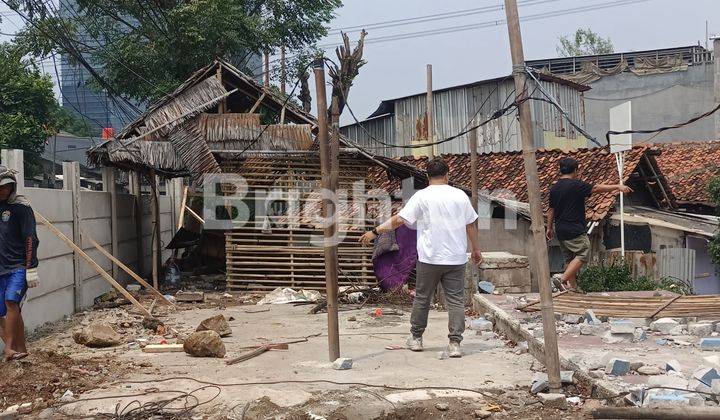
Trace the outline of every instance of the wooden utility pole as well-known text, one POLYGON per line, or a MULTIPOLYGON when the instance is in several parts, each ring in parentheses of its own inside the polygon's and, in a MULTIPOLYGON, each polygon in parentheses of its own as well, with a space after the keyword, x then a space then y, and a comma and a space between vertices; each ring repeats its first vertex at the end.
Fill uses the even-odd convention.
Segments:
POLYGON ((270 86, 270 81, 269 60, 269 53, 265 51, 264 56, 264 85, 266 88, 270 86))
POLYGON ((159 289, 159 276, 161 260, 160 241, 160 222, 159 199, 159 194, 157 190, 157 177, 154 169, 151 169, 148 178, 150 184, 152 196, 152 207, 151 209, 153 226, 152 241, 152 274, 153 286, 155 289, 159 289))
POLYGON ((510 44, 516 95, 516 100, 519 104, 519 114, 523 151, 524 166, 531 216, 531 229, 533 236, 533 246, 536 251, 537 260, 535 277, 538 281, 543 322, 543 331, 547 372, 551 392, 561 392, 559 356, 555 320, 550 282, 548 253, 544 229, 543 214, 530 108, 529 103, 521 100, 527 97, 527 90, 524 54, 517 5, 516 0, 505 0, 505 5, 510 44))
MULTIPOLYGON (((713 40, 714 67, 714 100, 716 105, 720 104, 720 37, 716 36, 713 40)), ((714 134, 716 139, 720 139, 720 113, 715 113, 714 117, 715 127, 714 134)))
MULTIPOLYGON (((469 133, 469 145, 471 161, 471 198, 473 207, 477 213, 478 207, 478 187, 477 164, 477 129, 472 129, 469 133)), ((474 117, 471 122, 471 126, 475 126, 476 120, 474 117)))
MULTIPOLYGON (((329 360, 333 361, 340 357, 338 310, 338 260, 337 247, 334 243, 335 229, 336 223, 327 223, 330 217, 335 217, 335 207, 332 201, 323 198, 323 217, 326 222, 324 228, 324 241, 323 245, 325 266, 328 322, 328 332, 329 360)), ((317 118, 322 180, 322 188, 326 190, 332 190, 332 168, 338 164, 333 162, 337 159, 337 154, 331 153, 328 135, 327 101, 326 96, 324 61, 318 58, 314 63, 314 68, 317 102, 318 117, 317 118)), ((333 147, 336 153, 338 148, 333 147)))
POLYGON ((280 53, 281 69, 280 67, 281 72, 280 77, 280 88, 282 93, 286 95, 286 66, 285 47, 281 45, 280 53))
MULTIPOLYGON (((427 132, 428 142, 431 143, 435 140, 435 134, 433 116, 433 94, 432 71, 432 64, 427 64, 426 72, 427 84, 426 107, 427 132)), ((428 157, 432 159, 434 156, 434 145, 430 145, 428 151, 428 157)))

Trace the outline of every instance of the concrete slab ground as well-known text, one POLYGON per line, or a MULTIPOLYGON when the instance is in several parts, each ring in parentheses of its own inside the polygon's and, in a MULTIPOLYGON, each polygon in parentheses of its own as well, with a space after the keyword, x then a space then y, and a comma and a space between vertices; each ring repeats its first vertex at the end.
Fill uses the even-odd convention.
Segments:
MULTIPOLYGON (((586 377, 590 377, 607 393, 616 394, 625 392, 632 388, 648 388, 664 381, 666 365, 673 360, 681 367, 681 377, 689 382, 693 390, 692 374, 703 368, 717 368, 720 372, 720 352, 701 351, 699 347, 700 337, 691 335, 673 335, 650 331, 645 327, 646 340, 632 341, 633 334, 626 335, 624 341, 616 342, 617 336, 609 336, 610 325, 606 322, 591 335, 581 334, 577 325, 572 325, 562 321, 557 321, 559 350, 561 358, 578 367, 586 377), (656 375, 641 374, 634 370, 627 374, 618 376, 607 375, 604 371, 608 362, 612 358, 624 359, 632 364, 658 367, 660 371, 655 373, 652 369, 642 370, 656 375)), ((517 299, 523 296, 527 303, 539 299, 537 294, 523 295, 476 295, 476 308, 481 312, 495 308, 495 314, 517 321, 521 334, 529 337, 533 337, 533 329, 540 328, 542 324, 540 312, 523 312, 515 309, 517 299)), ((542 344, 542 334, 536 339, 542 344)), ((718 405, 708 401, 707 405, 718 405)), ((642 325, 641 320, 634 320, 642 325)))
MULTIPOLYGON (((181 411, 189 405, 193 414, 209 418, 266 418, 285 413, 308 414, 341 418, 434 418, 439 415, 454 418, 473 417, 476 410, 491 410, 496 418, 576 418, 583 416, 574 410, 545 412, 528 390, 533 371, 540 365, 528 354, 517 354, 499 338, 484 338, 467 329, 463 343, 464 357, 459 359, 441 358, 447 342, 447 312, 432 311, 425 337, 425 352, 416 353, 405 350, 388 350, 387 346, 404 345, 409 327, 409 312, 373 318, 368 314, 373 308, 342 311, 340 315, 341 355, 353 359, 352 370, 334 371, 328 358, 325 314, 309 315, 307 306, 278 305, 252 306, 219 306, 215 308, 199 308, 168 312, 158 317, 181 336, 190 334, 203 319, 220 314, 229 319, 233 334, 223 339, 227 350, 226 359, 190 357, 184 353, 143 353, 137 341, 159 342, 160 336, 144 336, 141 330, 129 329, 125 336, 127 343, 111 349, 90 349, 72 342, 72 329, 56 332, 34 343, 30 349, 36 352, 50 348, 75 360, 99 356, 122 371, 111 380, 67 399, 52 415, 87 416, 147 409, 146 403, 163 401, 171 397, 183 397, 168 406, 181 411), (290 344, 289 350, 270 351, 255 358, 228 367, 224 361, 263 343, 290 340, 309 336, 307 342, 290 344)), ((140 321, 121 309, 87 312, 80 325, 98 321, 109 322, 118 329, 140 321)), ((90 374, 82 368, 70 370, 70 375, 90 374)))

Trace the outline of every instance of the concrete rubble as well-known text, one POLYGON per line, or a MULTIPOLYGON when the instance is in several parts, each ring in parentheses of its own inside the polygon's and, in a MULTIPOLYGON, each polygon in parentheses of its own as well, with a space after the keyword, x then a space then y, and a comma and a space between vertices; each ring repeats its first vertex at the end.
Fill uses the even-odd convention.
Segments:
POLYGON ((196 331, 207 331, 209 330, 217 332, 221 337, 226 337, 232 335, 232 330, 226 318, 221 314, 208 318, 202 321, 197 328, 196 331))
POLYGON ((191 335, 184 340, 183 347, 184 351, 188 354, 195 357, 211 357, 220 358, 224 357, 226 353, 226 349, 221 337, 216 331, 208 330, 191 333, 191 335))
POLYGON ((109 324, 91 324, 73 333, 73 338, 76 343, 90 347, 99 348, 116 346, 122 343, 122 336, 115 331, 109 324))

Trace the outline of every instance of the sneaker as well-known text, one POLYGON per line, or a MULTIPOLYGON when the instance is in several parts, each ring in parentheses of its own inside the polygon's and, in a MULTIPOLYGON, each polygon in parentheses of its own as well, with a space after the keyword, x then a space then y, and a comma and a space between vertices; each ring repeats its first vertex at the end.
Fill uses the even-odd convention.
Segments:
POLYGON ((448 356, 451 358, 458 358, 462 357, 462 354, 459 342, 450 341, 447 350, 448 356))
POLYGON ((559 291, 564 291, 566 290, 563 284, 562 274, 553 274, 551 278, 552 285, 559 291))
POLYGON ((407 341, 407 347, 412 351, 419 352, 423 351, 423 346, 422 337, 409 337, 407 341))

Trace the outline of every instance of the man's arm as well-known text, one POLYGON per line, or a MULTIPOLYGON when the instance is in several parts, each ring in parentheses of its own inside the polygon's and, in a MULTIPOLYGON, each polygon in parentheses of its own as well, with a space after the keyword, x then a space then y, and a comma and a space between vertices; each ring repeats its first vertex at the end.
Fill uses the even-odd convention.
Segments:
POLYGON ((380 225, 375 228, 374 231, 369 231, 362 235, 359 241, 364 245, 370 245, 374 239, 378 236, 378 234, 389 232, 394 230, 405 223, 404 219, 403 219, 397 214, 396 214, 380 225))
POLYGON ((550 207, 549 208, 547 213, 546 226, 546 239, 549 241, 553 239, 554 233, 554 208, 550 207))
POLYGON ((598 193, 615 192, 631 193, 634 191, 626 185, 616 184, 612 185, 606 184, 597 184, 592 187, 592 194, 598 193))
POLYGON ((25 206, 24 213, 20 220, 20 230, 23 238, 25 249, 25 257, 26 279, 29 288, 33 288, 39 286, 39 279, 36 266, 37 256, 37 250, 35 246, 35 239, 37 236, 36 223, 33 210, 29 206, 25 206))
POLYGON ((479 243, 479 232, 476 224, 477 223, 473 222, 466 225, 466 231, 468 239, 471 245, 471 258, 475 264, 479 264, 483 262, 483 258, 481 250, 479 243))

